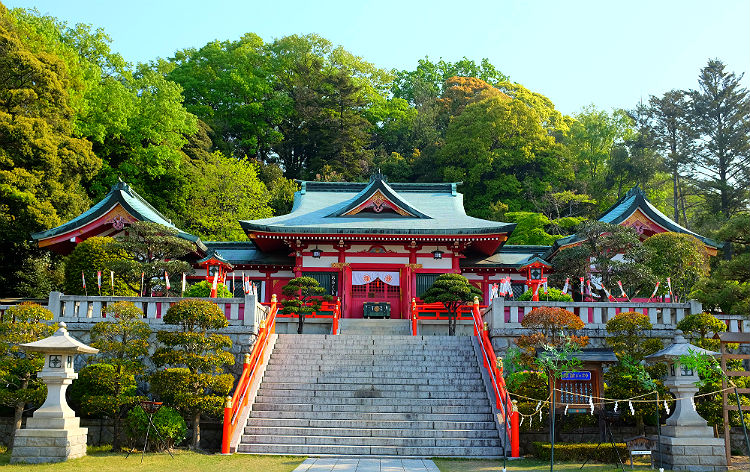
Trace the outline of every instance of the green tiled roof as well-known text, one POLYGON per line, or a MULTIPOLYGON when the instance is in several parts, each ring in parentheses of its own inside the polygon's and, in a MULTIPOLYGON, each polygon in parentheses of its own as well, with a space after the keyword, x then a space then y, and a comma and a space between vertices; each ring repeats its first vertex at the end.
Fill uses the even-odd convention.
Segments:
MULTIPOLYGON (((689 234, 695 237, 707 245, 716 248, 722 248, 723 244, 693 232, 676 223, 650 203, 646 197, 645 193, 638 185, 631 189, 613 205, 601 215, 597 220, 612 224, 619 224, 624 221, 638 209, 651 219, 656 223, 671 232, 689 234)), ((583 239, 575 235, 570 235, 555 242, 551 249, 551 254, 563 246, 578 242, 583 239)))
POLYGON ((461 268, 478 267, 487 268, 491 267, 502 268, 519 268, 527 265, 537 259, 545 263, 549 263, 540 257, 550 249, 550 246, 520 245, 505 245, 499 249, 493 254, 486 257, 480 256, 463 258, 460 264, 461 268))
POLYGON ((245 231, 251 232, 361 234, 428 235, 461 235, 509 233, 515 228, 515 224, 483 220, 466 215, 463 205, 463 196, 456 192, 456 183, 421 184, 417 183, 390 183, 380 182, 378 177, 367 183, 324 182, 300 181, 300 189, 295 195, 292 211, 288 214, 270 218, 240 222, 245 231), (411 217, 390 213, 360 213, 349 216, 338 216, 364 199, 374 187, 384 185, 393 193, 394 199, 423 216, 411 217))
POLYGON ((173 223, 152 206, 125 182, 120 181, 114 185, 103 199, 79 216, 57 227, 44 231, 31 234, 34 240, 44 239, 66 233, 86 225, 107 213, 118 203, 134 217, 139 220, 157 223, 177 230, 179 237, 195 243, 204 252, 206 248, 198 237, 185 232, 176 227, 173 223))
POLYGON ((220 251, 221 255, 233 266, 242 265, 271 265, 294 266, 295 260, 283 251, 279 252, 263 252, 258 249, 253 242, 248 241, 236 242, 229 242, 207 241, 205 243, 209 251, 220 251))

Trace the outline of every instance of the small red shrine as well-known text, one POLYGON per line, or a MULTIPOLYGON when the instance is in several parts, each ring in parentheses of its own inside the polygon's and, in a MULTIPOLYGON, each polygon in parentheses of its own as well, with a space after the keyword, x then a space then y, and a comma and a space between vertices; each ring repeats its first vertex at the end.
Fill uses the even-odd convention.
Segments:
MULTIPOLYGON (((240 222, 249 240, 240 242, 205 242, 179 229, 178 235, 195 243, 195 253, 190 257, 196 271, 187 277, 195 281, 212 276, 216 270, 238 297, 243 295, 242 278, 248 276, 263 301, 269 301, 293 277, 304 275, 315 278, 328 294, 341 298, 343 317, 362 317, 365 302, 389 303, 392 318, 405 318, 412 298, 418 298, 442 273, 460 273, 483 291, 485 304, 489 302, 492 285, 509 275, 515 297, 543 283, 547 273, 554 271, 554 257, 561 249, 580 243, 575 235, 558 240, 553 246, 510 246, 505 244, 516 225, 471 217, 465 213, 462 194, 456 191, 459 183, 389 183, 383 174, 375 173, 367 183, 300 181, 291 213, 270 218, 240 222)), ((117 236, 133 221, 151 221, 175 228, 173 224, 126 184, 119 181, 105 198, 83 214, 58 227, 31 235, 41 246, 65 255, 79 242, 94 235, 117 236)), ((635 187, 603 214, 600 220, 635 227, 645 237, 656 232, 673 231, 691 234, 703 242, 712 255, 721 245, 677 225, 648 202, 642 189, 635 187)))

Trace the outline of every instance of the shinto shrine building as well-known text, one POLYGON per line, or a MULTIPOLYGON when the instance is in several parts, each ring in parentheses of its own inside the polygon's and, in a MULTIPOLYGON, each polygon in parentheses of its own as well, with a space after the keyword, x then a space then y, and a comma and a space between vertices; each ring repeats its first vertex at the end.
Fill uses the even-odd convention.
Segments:
MULTIPOLYGON (((290 214, 240 223, 249 240, 241 242, 220 242, 204 241, 179 229, 124 182, 117 183, 103 199, 83 214, 60 226, 31 235, 40 247, 64 254, 70 253, 76 244, 92 236, 118 236, 133 221, 151 221, 177 229, 179 236, 195 243, 195 252, 188 257, 196 269, 189 278, 204 279, 207 267, 218 265, 226 270, 226 281, 239 297, 242 274, 250 277, 263 301, 269 301, 272 294, 280 295, 282 287, 293 277, 303 275, 316 278, 329 294, 342 298, 343 317, 363 317, 363 305, 368 302, 389 303, 392 318, 405 318, 411 299, 418 298, 442 273, 461 273, 482 290, 487 304, 493 284, 510 275, 515 295, 524 292, 530 278, 554 269, 554 256, 561 250, 580 242, 576 235, 560 239, 552 246, 517 246, 505 245, 516 225, 471 217, 465 213, 462 194, 457 191, 458 183, 389 183, 383 175, 377 173, 364 183, 301 181, 290 214)), ((599 218, 603 221, 633 227, 644 238, 660 232, 671 231, 692 234, 703 242, 710 254, 716 254, 719 244, 679 226, 649 203, 642 190, 637 187, 632 189, 599 218)))

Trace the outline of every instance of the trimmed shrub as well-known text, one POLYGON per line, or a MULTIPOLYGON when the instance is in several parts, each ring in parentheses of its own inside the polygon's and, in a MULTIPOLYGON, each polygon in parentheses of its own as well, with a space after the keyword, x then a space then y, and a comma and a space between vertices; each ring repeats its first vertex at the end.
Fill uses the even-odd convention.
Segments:
MULTIPOLYGON (((151 429, 149 436, 149 441, 148 446, 150 451, 163 451, 174 447, 179 444, 186 438, 187 428, 185 421, 177 411, 168 407, 161 407, 154 415, 152 420, 156 429, 157 434, 151 429)), ((140 405, 132 409, 127 416, 126 425, 126 432, 131 442, 137 442, 145 437, 148 426, 148 415, 140 405)))
MULTIPOLYGON (((185 297, 204 298, 210 298, 212 283, 205 280, 194 284, 187 288, 184 295, 185 297)), ((231 298, 234 296, 226 286, 220 282, 217 286, 217 298, 231 298)))
MULTIPOLYGON (((581 462, 588 459, 589 460, 606 463, 618 463, 617 455, 610 444, 603 444, 598 447, 596 443, 555 443, 555 460, 566 461, 581 462)), ((549 443, 537 442, 532 443, 532 453, 535 458, 543 460, 550 460, 551 452, 551 446, 549 443)), ((625 443, 614 443, 623 462, 628 455, 627 447, 625 443)))
MULTIPOLYGON (((565 302, 573 302, 573 299, 571 295, 562 293, 562 291, 556 288, 548 287, 548 291, 545 295, 540 287, 538 294, 540 301, 565 302)), ((531 290, 528 290, 518 297, 518 301, 530 301, 533 295, 531 290)))

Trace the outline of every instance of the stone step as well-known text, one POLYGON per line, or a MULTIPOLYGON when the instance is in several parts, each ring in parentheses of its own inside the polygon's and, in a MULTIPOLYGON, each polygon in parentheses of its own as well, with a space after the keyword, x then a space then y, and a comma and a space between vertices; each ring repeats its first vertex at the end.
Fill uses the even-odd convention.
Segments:
POLYGON ((433 438, 395 437, 349 436, 324 436, 312 435, 290 436, 280 436, 268 434, 247 434, 242 436, 242 442, 248 444, 272 444, 307 445, 384 446, 403 447, 501 447, 499 438, 492 439, 482 438, 433 438))
POLYGON ((304 427, 349 429, 353 428, 368 429, 400 429, 407 430, 411 429, 426 430, 434 429, 439 430, 469 429, 476 430, 491 430, 496 432, 496 427, 494 421, 472 421, 460 420, 456 421, 446 420, 413 420, 409 421, 403 420, 379 420, 352 419, 346 420, 342 419, 298 418, 265 418, 249 417, 247 427, 304 427))
POLYGON ((458 372, 448 373, 440 371, 436 371, 428 375, 423 372, 410 372, 404 371, 385 373, 377 373, 366 371, 352 371, 345 374, 347 375, 337 375, 334 373, 325 373, 309 370, 304 372, 300 371, 295 371, 291 377, 288 369, 275 369, 264 373, 263 380, 272 381, 330 382, 339 381, 343 383, 349 383, 362 382, 368 379, 374 379, 387 383, 397 383, 401 381, 420 381, 425 378, 436 379, 441 379, 462 380, 467 381, 481 379, 481 372, 458 372))
MULTIPOLYGON (((381 357, 385 357, 389 359, 428 361, 442 362, 448 360, 455 360, 468 361, 477 358, 472 350, 460 353, 437 352, 433 354, 421 351, 416 351, 410 350, 399 353, 391 351, 383 354, 382 356, 377 353, 355 351, 343 352, 341 356, 345 355, 357 359, 371 359, 381 357)), ((277 352, 271 355, 269 359, 277 359, 286 360, 291 359, 298 360, 302 359, 322 361, 340 358, 339 354, 328 351, 320 354, 320 350, 312 350, 308 352, 286 351, 281 353, 277 352)))
POLYGON ((383 385, 383 384, 406 385, 472 385, 478 388, 483 388, 483 384, 481 378, 475 377, 453 377, 436 373, 436 375, 427 377, 423 374, 417 377, 405 378, 400 377, 388 378, 384 376, 370 377, 354 377, 350 378, 341 376, 297 376, 290 378, 279 373, 274 373, 274 375, 265 375, 263 380, 270 383, 277 383, 281 382, 294 383, 301 383, 310 385, 336 383, 344 383, 361 385, 366 384, 383 385))
POLYGON ((265 403, 255 402, 253 405, 253 411, 265 411, 318 412, 324 413, 335 412, 391 413, 429 413, 460 414, 466 413, 479 414, 491 414, 492 412, 489 405, 484 405, 480 407, 474 406, 459 405, 453 406, 441 406, 419 405, 408 404, 404 405, 347 405, 325 404, 301 403, 265 403))
POLYGON ((388 367, 392 370, 404 369, 408 371, 411 366, 420 366, 437 368, 448 367, 461 368, 467 366, 468 362, 454 361, 434 362, 404 361, 396 359, 392 359, 374 358, 376 359, 362 360, 344 359, 336 360, 320 361, 316 362, 303 359, 296 361, 283 362, 276 360, 272 360, 268 362, 268 367, 278 366, 282 366, 288 369, 290 366, 295 367, 316 366, 322 369, 333 367, 353 368, 374 367, 388 367))
POLYGON ((400 429, 374 428, 334 428, 286 427, 263 427, 247 426, 244 430, 245 435, 299 436, 329 436, 386 437, 390 438, 399 437, 430 438, 465 438, 488 439, 497 439, 498 435, 494 429, 400 429))
MULTIPOLYGON (((266 388, 261 383, 261 387, 258 391, 258 395, 272 398, 277 401, 307 400, 313 397, 330 397, 333 403, 338 398, 355 398, 355 391, 329 390, 321 390, 317 391, 311 390, 302 391, 296 390, 273 390, 266 388)), ((457 402, 461 402, 465 399, 487 399, 487 394, 483 391, 457 392, 451 390, 439 391, 430 391, 417 391, 409 392, 397 391, 382 393, 379 398, 387 398, 402 399, 406 398, 421 399, 453 399, 457 402)), ((359 396, 373 396, 366 392, 362 392, 359 396)))
POLYGON ((264 454, 302 455, 306 456, 315 455, 357 456, 366 455, 382 456, 431 457, 473 457, 496 458, 501 456, 501 449, 497 447, 421 447, 375 446, 301 445, 257 444, 240 444, 237 451, 241 453, 264 454))
MULTIPOLYGON (((464 367, 458 366, 446 366, 442 367, 434 365, 415 364, 411 366, 400 366, 400 369, 394 369, 393 366, 382 365, 374 366, 367 366, 366 371, 372 372, 376 374, 399 372, 436 374, 441 372, 450 373, 479 372, 478 367, 469 365, 464 367)), ((267 372, 274 371, 284 371, 291 376, 298 372, 304 373, 315 372, 332 373, 339 372, 343 375, 347 375, 350 372, 363 370, 358 366, 329 366, 309 365, 293 366, 281 364, 275 364, 271 369, 267 369, 267 372)))
POLYGON ((357 411, 349 412, 344 411, 328 412, 321 416, 320 412, 298 411, 251 411, 250 418, 289 419, 306 419, 317 420, 321 419, 336 420, 387 421, 445 421, 486 422, 493 421, 493 415, 486 413, 464 413, 458 414, 436 413, 373 413, 357 411))
MULTIPOLYGON (((313 384, 303 383, 277 382, 266 382, 264 381, 260 389, 278 390, 321 391, 349 391, 353 392, 365 390, 379 390, 385 397, 387 392, 414 392, 427 391, 438 392, 442 391, 463 392, 469 392, 480 391, 485 393, 482 384, 478 381, 467 384, 418 384, 414 385, 408 384, 381 384, 372 382, 352 383, 317 383, 313 384)), ((361 396, 373 396, 371 395, 358 395, 361 396)))
POLYGON ((480 408, 488 405, 486 398, 416 398, 412 397, 404 398, 395 398, 391 397, 381 398, 328 397, 323 396, 319 397, 312 397, 308 395, 299 395, 299 400, 294 400, 295 397, 287 396, 285 397, 261 395, 256 396, 255 404, 279 403, 278 399, 283 399, 283 403, 306 403, 316 405, 325 405, 360 406, 364 407, 371 406, 383 406, 390 405, 399 406, 403 405, 419 407, 422 406, 460 406, 480 408))

